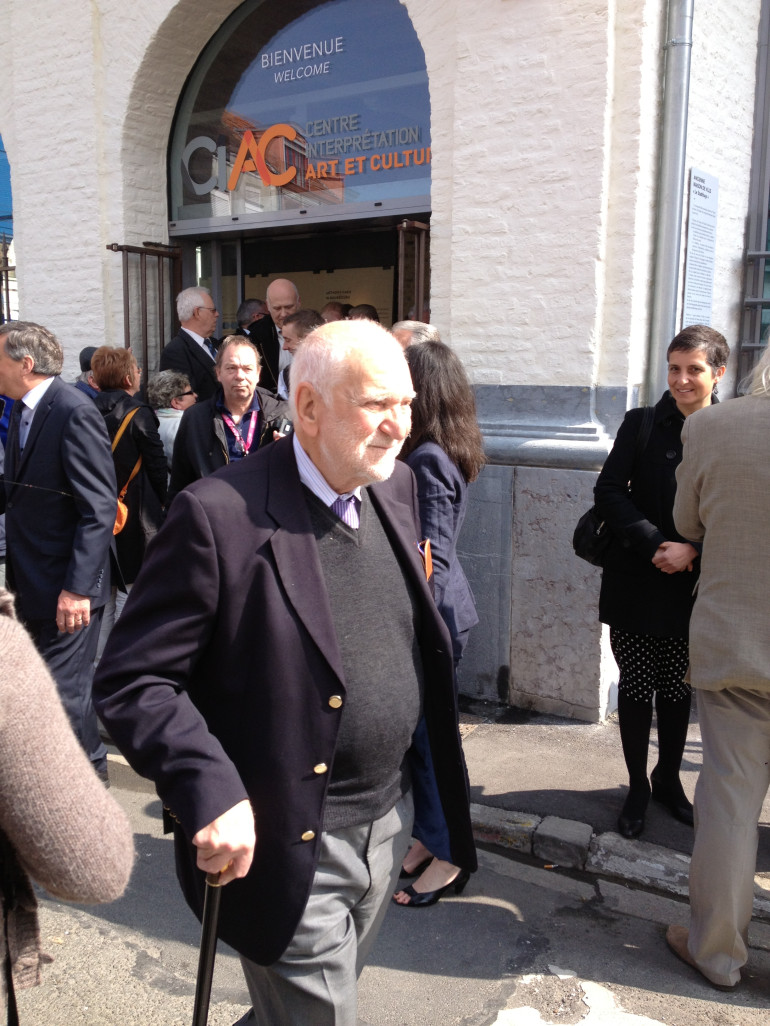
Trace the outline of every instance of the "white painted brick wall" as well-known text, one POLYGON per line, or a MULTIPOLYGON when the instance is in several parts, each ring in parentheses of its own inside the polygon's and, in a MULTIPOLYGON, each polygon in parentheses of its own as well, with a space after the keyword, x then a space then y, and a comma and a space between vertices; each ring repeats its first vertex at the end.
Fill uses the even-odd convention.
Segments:
MULTIPOLYGON (((693 27, 693 43, 687 153, 688 187, 690 168, 694 166, 719 178, 719 197, 712 321, 713 326, 723 332, 732 347, 738 342, 744 277, 742 259, 744 249, 753 136, 757 46, 760 4, 756 2, 733 4, 721 2, 707 8, 696 6, 693 27)), ((731 361, 723 392, 729 395, 737 361, 731 361)))
MULTIPOLYGON (((488 0, 478 9, 464 0, 403 0, 423 43, 430 80, 433 126, 432 316, 457 347, 478 383, 631 385, 641 380, 646 345, 664 5, 657 0, 571 0, 570 4, 533 0, 488 0)), ((62 0, 46 6, 45 17, 28 0, 6 0, 0 9, 0 50, 6 87, 0 92, 0 128, 11 160, 22 314, 43 321, 60 334, 68 352, 68 371, 81 345, 122 342, 120 257, 105 250, 107 243, 167 239, 166 146, 177 98, 196 56, 236 3, 232 0, 134 0, 130 5, 118 0, 62 0)), ((714 322, 736 337, 752 129, 758 0, 715 0, 695 13, 688 166, 694 162, 721 179, 714 322)))

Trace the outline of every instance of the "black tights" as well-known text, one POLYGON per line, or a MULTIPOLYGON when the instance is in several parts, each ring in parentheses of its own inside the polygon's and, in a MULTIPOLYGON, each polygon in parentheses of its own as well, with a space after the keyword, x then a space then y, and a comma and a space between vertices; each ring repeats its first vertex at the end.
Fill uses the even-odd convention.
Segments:
MULTIPOLYGON (((657 766, 653 772, 662 783, 674 784, 678 779, 687 736, 690 715, 691 695, 687 694, 684 698, 672 699, 662 692, 655 694, 659 750, 657 766)), ((624 756, 631 786, 647 788, 647 766, 649 741, 652 717, 652 700, 636 701, 620 692, 618 696, 618 717, 624 756)))
POLYGON ((649 740, 654 696, 658 731, 659 755, 654 774, 657 781, 673 786, 677 785, 687 735, 691 702, 691 689, 684 679, 688 663, 688 647, 686 639, 653 637, 610 628, 610 639, 612 650, 620 671, 618 702, 618 716, 622 745, 631 788, 649 792, 647 768, 649 740))

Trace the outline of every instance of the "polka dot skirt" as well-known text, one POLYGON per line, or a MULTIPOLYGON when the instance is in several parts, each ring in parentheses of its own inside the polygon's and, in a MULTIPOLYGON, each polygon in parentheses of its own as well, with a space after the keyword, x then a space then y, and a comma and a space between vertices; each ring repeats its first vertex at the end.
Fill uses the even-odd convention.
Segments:
POLYGON ((686 698, 692 690, 684 679, 689 661, 688 643, 686 639, 676 638, 665 638, 630 633, 616 628, 610 628, 610 641, 613 654, 620 670, 619 691, 626 697, 636 701, 650 701, 656 691, 675 701, 686 698))

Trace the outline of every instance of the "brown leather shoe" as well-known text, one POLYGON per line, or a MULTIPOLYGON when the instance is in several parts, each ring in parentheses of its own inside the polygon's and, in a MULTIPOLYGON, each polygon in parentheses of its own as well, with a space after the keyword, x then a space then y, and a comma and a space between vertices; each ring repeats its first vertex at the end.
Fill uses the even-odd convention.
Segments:
POLYGON ((708 978, 700 969, 691 955, 688 948, 689 930, 683 926, 675 925, 669 925, 666 934, 666 942, 674 954, 682 961, 694 969, 713 987, 721 991, 729 992, 734 990, 738 983, 729 985, 716 983, 708 978))

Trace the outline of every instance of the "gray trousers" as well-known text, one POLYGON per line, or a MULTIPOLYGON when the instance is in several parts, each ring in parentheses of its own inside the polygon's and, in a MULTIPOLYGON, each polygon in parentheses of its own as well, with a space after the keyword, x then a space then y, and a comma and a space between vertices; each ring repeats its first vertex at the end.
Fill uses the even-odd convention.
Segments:
POLYGON ((752 910, 758 839, 758 824, 764 799, 770 784, 770 693, 741 689, 714 691, 697 690, 697 699, 703 749, 703 765, 695 790, 695 839, 690 871, 691 922, 688 949, 701 971, 714 983, 733 986, 740 978, 740 969, 748 959, 748 931, 752 910))
POLYGON ((370 823, 322 834, 320 857, 307 906, 291 942, 279 961, 266 967, 241 959, 258 1026, 357 1026, 357 979, 378 933, 396 883, 411 835, 413 816, 411 792, 382 817, 370 823))

